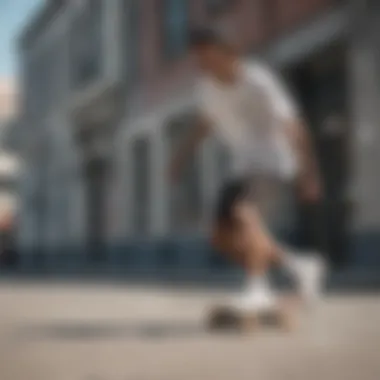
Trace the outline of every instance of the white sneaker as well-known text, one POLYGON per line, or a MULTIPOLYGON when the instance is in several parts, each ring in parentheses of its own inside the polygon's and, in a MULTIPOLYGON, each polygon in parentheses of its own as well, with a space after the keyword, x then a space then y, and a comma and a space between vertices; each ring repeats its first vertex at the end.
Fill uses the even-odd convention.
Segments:
POLYGON ((241 294, 230 301, 230 306, 237 310, 241 312, 257 312, 257 313, 269 311, 274 309, 277 305, 277 298, 270 288, 265 284, 249 285, 246 290, 241 294))
POLYGON ((323 284, 326 273, 326 265, 321 255, 315 254, 307 256, 296 257, 293 263, 293 267, 298 283, 301 296, 308 306, 311 306, 318 302, 321 297, 323 289, 323 284))

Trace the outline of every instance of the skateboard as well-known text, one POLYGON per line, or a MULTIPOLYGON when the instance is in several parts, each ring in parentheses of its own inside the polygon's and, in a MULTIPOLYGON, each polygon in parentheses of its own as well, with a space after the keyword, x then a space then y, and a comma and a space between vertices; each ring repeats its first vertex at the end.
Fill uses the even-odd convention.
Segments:
POLYGON ((245 312, 239 311, 229 306, 222 305, 218 305, 211 308, 207 317, 207 326, 209 330, 216 331, 224 331, 228 330, 243 331, 251 331, 259 327, 265 327, 287 329, 287 330, 291 328, 291 322, 288 313, 280 309, 275 309, 270 311, 258 313, 250 312, 245 312))

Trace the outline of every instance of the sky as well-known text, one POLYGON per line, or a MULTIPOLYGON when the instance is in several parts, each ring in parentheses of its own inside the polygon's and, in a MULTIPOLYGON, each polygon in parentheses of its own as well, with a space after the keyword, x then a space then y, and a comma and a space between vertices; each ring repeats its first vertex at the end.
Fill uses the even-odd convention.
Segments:
POLYGON ((17 75, 17 57, 16 52, 15 39, 19 34, 28 19, 43 1, 44 0, 0 0, 0 77, 11 78, 17 75))

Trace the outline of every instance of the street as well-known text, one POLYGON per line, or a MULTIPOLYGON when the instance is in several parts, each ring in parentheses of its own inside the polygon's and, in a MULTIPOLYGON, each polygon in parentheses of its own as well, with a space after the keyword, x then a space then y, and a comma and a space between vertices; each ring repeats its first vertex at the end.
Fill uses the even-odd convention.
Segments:
POLYGON ((103 285, 47 283, 12 283, 2 282, 0 288, 0 380, 162 380, 201 379, 314 380, 320 379, 349 380, 380 380, 380 298, 377 294, 359 295, 329 295, 315 314, 303 318, 297 331, 291 334, 268 329, 244 336, 233 333, 211 333, 205 330, 203 321, 207 306, 223 295, 219 292, 213 291, 129 287, 125 285, 103 285))

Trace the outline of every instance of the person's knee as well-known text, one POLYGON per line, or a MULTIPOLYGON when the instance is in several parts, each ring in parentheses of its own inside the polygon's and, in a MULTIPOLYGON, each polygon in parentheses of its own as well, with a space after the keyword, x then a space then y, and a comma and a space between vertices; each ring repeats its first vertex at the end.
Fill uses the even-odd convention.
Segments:
POLYGON ((275 245, 270 235, 263 224, 259 213, 256 207, 253 205, 242 202, 236 205, 233 210, 233 215, 236 228, 239 232, 239 243, 243 251, 248 251, 258 259, 261 257, 266 260, 267 258, 271 256, 275 245))

